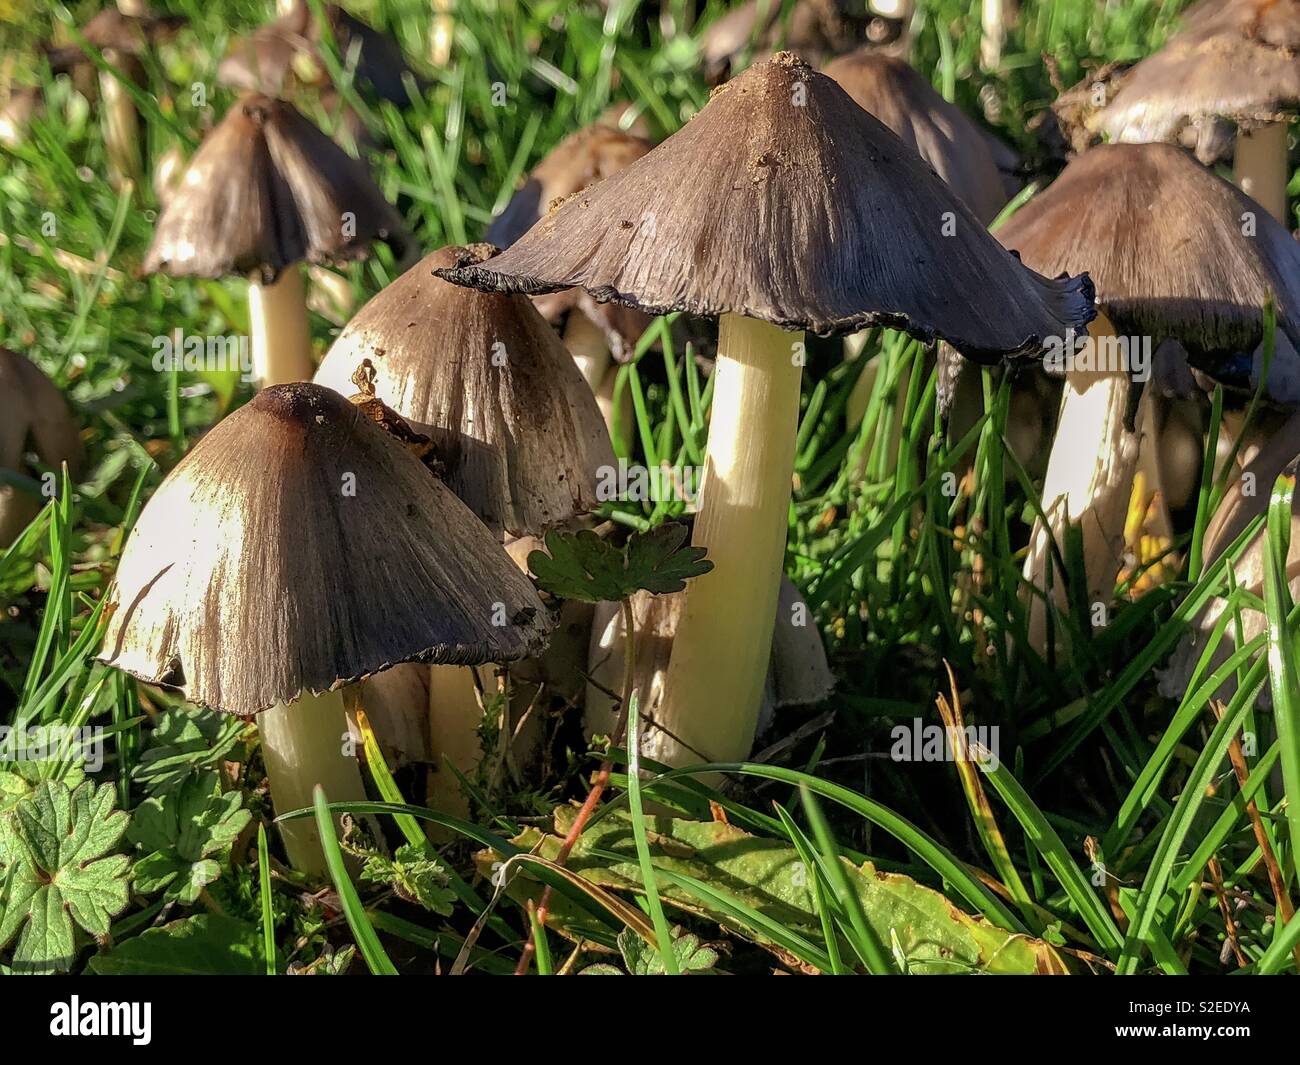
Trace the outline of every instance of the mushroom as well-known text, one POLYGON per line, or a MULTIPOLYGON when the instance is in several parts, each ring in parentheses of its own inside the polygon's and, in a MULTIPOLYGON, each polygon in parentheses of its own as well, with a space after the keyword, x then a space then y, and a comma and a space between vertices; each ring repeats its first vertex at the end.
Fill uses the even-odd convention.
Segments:
POLYGON ((300 262, 346 261, 364 256, 371 241, 378 238, 402 247, 402 220, 378 191, 362 163, 348 156, 287 102, 257 94, 244 95, 203 141, 162 211, 143 270, 211 279, 233 274, 250 275, 249 297, 253 370, 260 386, 309 378, 313 370, 311 341, 300 262))
MULTIPOLYGON (((101 659, 149 683, 176 688, 192 703, 258 720, 272 797, 279 812, 308 805, 318 783, 334 801, 363 799, 364 792, 356 759, 345 748, 345 696, 359 680, 410 659, 461 664, 513 660, 540 651, 550 622, 535 591, 484 527, 401 442, 336 393, 316 384, 271 386, 213 428, 168 475, 141 514, 121 553, 101 659)), ((295 867, 319 873, 324 867, 314 823, 306 819, 284 826, 286 848, 295 867)))
POLYGON ((683 129, 618 173, 564 202, 509 249, 483 262, 473 255, 443 277, 480 288, 536 294, 581 285, 598 300, 627 303, 654 315, 677 311, 721 319, 706 466, 693 544, 706 548, 716 567, 688 587, 660 720, 682 742, 680 754, 696 751, 721 760, 745 756, 752 742, 767 665, 785 542, 806 331, 835 336, 876 325, 900 329, 927 340, 945 335, 964 356, 985 359, 1038 352, 1044 339, 1084 326, 1093 313, 1087 278, 1051 281, 1023 268, 916 155, 834 83, 792 54, 781 53, 724 85, 683 129))
MULTIPOLYGON (((1178 148, 1161 144, 1097 146, 1076 158, 1054 183, 1018 211, 996 236, 1031 268, 1050 273, 1087 267, 1095 282, 1100 313, 1090 330, 1092 364, 1065 365, 1065 393, 1041 499, 1051 525, 1035 525, 1024 577, 1040 591, 1048 587, 1052 536, 1060 544, 1067 523, 1081 525, 1090 603, 1109 600, 1121 561, 1124 525, 1139 460, 1139 436, 1153 433, 1149 402, 1141 403, 1141 434, 1134 423, 1137 395, 1132 382, 1152 347, 1173 339, 1184 347, 1192 367, 1244 393, 1257 381, 1260 355, 1249 356, 1263 338, 1262 306, 1272 298, 1278 313, 1277 350, 1267 384, 1271 398, 1285 404, 1300 403, 1300 363, 1294 348, 1300 329, 1292 317, 1300 303, 1300 250, 1287 232, 1240 191, 1203 168, 1178 148)), ((1040 649, 1045 646, 1047 612, 1043 600, 1035 595, 1030 614, 1030 640, 1040 649)), ((1053 585, 1060 603, 1062 577, 1057 572, 1053 585)), ((1159 469, 1147 469, 1158 490, 1159 469)))
MULTIPOLYGON (((325 27, 314 18, 308 0, 289 0, 280 4, 279 17, 250 34, 232 42, 218 68, 218 82, 243 90, 280 94, 293 73, 311 84, 324 80, 320 52, 325 27)), ((404 78, 411 77, 418 88, 422 81, 411 69, 394 38, 373 28, 336 4, 323 5, 326 23, 344 67, 355 55, 355 80, 361 87, 378 98, 404 108, 411 102, 404 78)))
MULTIPOLYGON (((431 439, 445 482, 495 534, 535 535, 598 508, 597 482, 600 471, 616 463, 594 399, 556 335, 525 297, 471 291, 438 278, 435 271, 456 265, 465 249, 444 248, 425 257, 366 303, 337 338, 320 365, 314 381, 347 395, 359 390, 354 380, 364 367, 373 368, 373 394, 431 439)), ((481 255, 497 251, 490 246, 482 246, 481 255)))
MULTIPOLYGON (((348 395, 362 383, 430 439, 444 481, 495 534, 529 538, 598 508, 599 477, 615 469, 615 457, 595 399, 557 336, 525 296, 475 292, 438 279, 433 271, 456 264, 463 250, 448 247, 432 253, 372 298, 354 317, 323 359, 315 381, 348 395)), ((477 758, 482 710, 471 671, 434 667, 430 683, 430 723, 433 751, 465 772, 477 758)), ((460 807, 459 793, 452 775, 442 772, 432 781, 432 801, 443 809, 460 807)))
MULTIPOLYGON (((121 1, 118 6, 104 9, 89 19, 79 30, 86 43, 102 52, 105 61, 139 84, 144 83, 144 69, 138 58, 148 47, 171 38, 189 20, 183 16, 153 16, 137 7, 130 12, 122 9, 131 5, 121 1)), ((105 71, 99 77, 106 150, 113 173, 123 179, 138 180, 143 171, 140 154, 141 137, 138 116, 130 95, 116 76, 105 71)), ((54 74, 69 74, 90 63, 80 43, 66 46, 46 45, 46 55, 54 74)))
POLYGON ((1232 129, 1236 127, 1234 173, 1243 190, 1281 221, 1287 222, 1287 122, 1300 105, 1300 0, 1228 0, 1224 3, 1200 4, 1190 12, 1184 28, 1158 51, 1129 70, 1113 99, 1087 120, 1093 132, 1116 142, 1166 141, 1195 147, 1197 157, 1207 165, 1217 162, 1233 143, 1232 129))
MULTIPOLYGON (((780 584, 767 677, 763 689, 756 731, 759 735, 769 727, 778 708, 816 704, 829 696, 835 684, 816 623, 794 584, 783 576, 780 584)), ((638 694, 642 734, 638 737, 639 749, 646 758, 658 760, 675 753, 676 740, 660 726, 659 709, 664 700, 671 653, 682 615, 684 592, 655 595, 641 591, 632 596, 636 658, 632 687, 638 694)), ((622 613, 618 603, 597 604, 592 622, 584 723, 588 735, 612 735, 620 715, 615 693, 621 691, 624 665, 625 635, 622 613)))
POLYGON ((910 18, 911 0, 881 0, 867 4, 845 0, 797 0, 786 15, 786 6, 772 0, 749 0, 713 21, 700 38, 700 50, 706 78, 715 83, 736 72, 736 62, 752 48, 764 55, 781 46, 817 62, 867 44, 906 52, 906 23, 910 18))
MULTIPOLYGON (((579 192, 593 182, 609 176, 646 154, 653 146, 651 141, 598 122, 566 138, 539 163, 486 232, 486 241, 503 248, 513 244, 545 214, 550 205, 579 192)), ((547 321, 562 322, 564 341, 596 398, 611 434, 614 426, 613 398, 617 369, 612 363, 629 361, 636 342, 651 322, 649 316, 632 308, 598 304, 580 288, 537 297, 534 302, 547 321)), ((627 392, 621 418, 624 425, 631 424, 630 396, 627 392)))
MULTIPOLYGON (((1295 414, 1276 432, 1233 481, 1206 529, 1203 558, 1208 566, 1217 560, 1257 516, 1267 512, 1274 482, 1284 471, 1296 476, 1300 462, 1300 414, 1295 414)), ((1208 642, 1228 604, 1224 597, 1215 597, 1202 610, 1160 674, 1160 692, 1168 698, 1181 699, 1186 692, 1208 642)), ((1268 547, 1267 527, 1262 527, 1245 547, 1232 568, 1235 587, 1263 599, 1268 547)), ((1241 609, 1241 645, 1235 625, 1229 622, 1203 676, 1211 675, 1241 646, 1267 630, 1266 615, 1244 603, 1241 609)), ((1286 573, 1291 598, 1300 600, 1300 494, 1293 502, 1292 523, 1286 573)), ((1215 694, 1216 699, 1230 700, 1236 691, 1236 679, 1231 677, 1215 694)), ((1271 692, 1266 684, 1259 698, 1262 706, 1272 705, 1271 692)))
MULTIPOLYGON (((857 104, 886 125, 936 171, 983 224, 990 224, 1014 192, 1014 183, 1007 180, 994 155, 1004 159, 1009 150, 942 97, 906 61, 866 47, 834 60, 824 68, 824 73, 838 82, 857 104)), ((861 423, 874 389, 881 362, 877 359, 863 370, 847 400, 846 417, 850 428, 861 423)), ((846 341, 846 357, 859 358, 868 334, 860 333, 846 341)), ((894 419, 890 454, 896 454, 902 429, 901 419, 894 419)), ((898 394, 905 397, 911 372, 907 372, 899 379, 898 394)))
POLYGON ((906 144, 919 154, 985 224, 991 223, 1014 192, 1008 185, 994 155, 995 139, 944 98, 907 62, 872 49, 861 49, 830 62, 824 70, 863 108, 892 130, 906 144))
MULTIPOLYGON (((0 347, 0 469, 22 474, 35 473, 26 456, 33 449, 41 463, 55 469, 66 462, 73 478, 81 472, 84 455, 77 427, 61 392, 34 363, 10 350, 0 347)), ((16 485, 0 482, 0 549, 8 547, 39 512, 40 504, 32 493, 16 485)))

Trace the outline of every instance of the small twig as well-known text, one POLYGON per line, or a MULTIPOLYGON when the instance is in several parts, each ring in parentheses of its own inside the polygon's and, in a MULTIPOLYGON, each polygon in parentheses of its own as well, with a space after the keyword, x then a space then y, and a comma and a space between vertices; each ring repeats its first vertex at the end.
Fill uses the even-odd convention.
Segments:
MULTIPOLYGON (((1245 801, 1245 808, 1261 853, 1275 902, 1276 909, 1282 925, 1289 923, 1295 914, 1282 873, 1263 823, 1257 803, 1253 797, 1245 801)), ((1244 755, 1239 732, 1230 739, 1229 757, 1240 788, 1244 790, 1249 780, 1249 768, 1244 755)), ((1216 699, 1210 704, 1217 719, 1221 719, 1225 711, 1224 703, 1216 699)), ((1294 948, 1293 954, 1298 971, 1300 971, 1300 945, 1294 948)))
POLYGON ((1211 857, 1207 863, 1207 867, 1221 914, 1224 922, 1226 944, 1235 958, 1239 968, 1245 968, 1249 963, 1238 941, 1237 928, 1232 912, 1232 908, 1224 891, 1222 872, 1217 858, 1211 857))
MULTIPOLYGON (((634 617, 630 598, 624 597, 621 601, 625 635, 624 646, 624 681, 619 714, 611 738, 611 742, 622 734, 625 746, 630 703, 635 675, 634 617)), ((593 778, 591 789, 579 810, 554 860, 556 865, 563 866, 598 804, 612 772, 613 761, 606 757, 593 778)), ((529 934, 514 975, 523 975, 527 973, 536 949, 530 921, 529 934)), ((536 927, 544 929, 553 889, 547 884, 542 894, 536 913, 536 927)))

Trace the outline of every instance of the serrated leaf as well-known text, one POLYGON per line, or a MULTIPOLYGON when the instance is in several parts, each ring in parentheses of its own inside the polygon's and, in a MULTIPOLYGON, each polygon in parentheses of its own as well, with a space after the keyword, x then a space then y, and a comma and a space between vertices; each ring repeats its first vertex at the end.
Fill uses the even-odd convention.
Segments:
POLYGON ((150 734, 147 746, 133 772, 133 777, 151 795, 164 794, 179 786, 192 775, 215 765, 229 754, 238 743, 244 728, 241 719, 200 708, 184 708, 172 707, 160 714, 156 725, 150 734))
POLYGON ((209 772, 186 778, 175 790, 144 800, 133 813, 127 836, 129 841, 149 853, 135 867, 136 888, 147 894, 167 887, 166 899, 187 903, 195 902, 204 886, 220 877, 220 865, 209 857, 227 849, 249 822, 252 814, 241 808, 242 796, 237 792, 220 793, 218 774, 209 772))
POLYGON ((109 783, 96 788, 88 781, 71 790, 61 782, 43 782, 19 802, 2 823, 6 826, 0 833, 0 860, 8 887, 0 922, 0 949, 18 937, 13 959, 16 971, 45 972, 68 969, 75 955, 74 922, 94 937, 107 936, 111 917, 124 910, 129 900, 128 878, 129 861, 125 855, 109 855, 127 829, 128 815, 114 809, 115 788, 109 783))
POLYGON ((265 973, 260 933, 251 924, 224 916, 203 914, 179 920, 146 932, 90 959, 89 970, 101 975, 259 975, 265 973))
POLYGON ((392 859, 373 852, 369 853, 359 878, 365 881, 387 883, 406 901, 413 902, 438 915, 448 915, 452 912, 456 897, 449 886, 450 878, 445 868, 435 859, 427 848, 407 844, 398 848, 392 859))
POLYGON ((704 559, 704 548, 684 546, 688 530, 681 523, 667 523, 645 533, 635 533, 620 547, 588 530, 571 533, 552 531, 545 536, 547 552, 535 551, 529 555, 529 566, 542 589, 557 597, 589 602, 618 601, 642 590, 657 594, 681 591, 687 580, 709 572, 714 564, 704 559))
MULTIPOLYGON (((657 949, 649 944, 639 935, 626 928, 617 938, 618 945, 628 971, 631 975, 664 975, 665 971, 662 958, 657 949)), ((680 973, 702 973, 713 969, 719 958, 715 950, 702 944, 698 936, 678 928, 673 931, 673 951, 680 973)))

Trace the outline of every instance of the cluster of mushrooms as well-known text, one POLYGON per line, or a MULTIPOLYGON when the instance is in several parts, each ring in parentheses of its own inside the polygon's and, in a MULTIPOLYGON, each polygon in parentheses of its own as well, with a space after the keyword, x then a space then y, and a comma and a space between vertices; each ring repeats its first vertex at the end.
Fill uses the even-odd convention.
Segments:
MULTIPOLYGON (((553 683, 584 706, 591 734, 611 730, 626 638, 619 612, 543 602, 527 574, 527 556, 548 529, 592 527, 600 471, 613 466, 614 377, 656 315, 718 322, 706 469, 691 536, 715 566, 676 595, 635 600, 643 754, 671 765, 745 758, 773 706, 822 700, 833 684, 817 632, 790 625, 799 594, 783 576, 806 334, 849 337, 845 357, 857 357, 865 330, 897 329, 934 346, 945 415, 959 420, 974 366, 1021 367, 1010 445, 1026 463, 1047 451, 1042 509, 1024 563, 1032 643, 1046 650, 1067 583, 1059 549, 1071 525, 1082 531, 1089 600, 1108 602, 1132 557, 1135 508, 1144 534, 1169 542, 1172 517, 1199 484, 1205 392, 1221 384, 1237 408, 1260 392, 1270 420, 1235 449, 1238 462, 1268 478, 1300 454, 1300 252, 1286 225, 1287 125, 1300 100, 1300 0, 1203 0, 1159 54, 1109 77, 1092 108, 1060 108, 1076 153, 1061 174, 991 234, 989 228, 1022 184, 1016 154, 939 95, 904 60, 910 4, 873 0, 868 19, 801 1, 789 29, 809 56, 777 51, 728 78, 686 126, 657 144, 618 113, 564 141, 540 163, 479 244, 413 254, 403 221, 359 162, 315 127, 287 98, 315 56, 322 29, 301 1, 228 53, 221 77, 246 91, 172 178, 144 269, 174 276, 247 278, 257 394, 198 441, 149 501, 121 555, 102 658, 146 682, 179 690, 191 702, 257 720, 276 809, 307 806, 315 784, 338 802, 366 795, 346 734, 362 706, 391 750, 421 750, 436 766, 433 805, 463 811, 457 776, 476 762, 484 692, 508 662, 533 684, 553 683), (308 323, 303 269, 362 257, 379 240, 406 256, 407 270, 353 314, 319 362, 308 323), (1044 376, 1043 352, 1111 337, 1149 338, 1156 352, 1149 377, 1087 365, 1044 376), (1266 305, 1277 318, 1272 357, 1263 380, 1266 305), (1235 151, 1235 186, 1212 168, 1235 151)), ((394 42, 332 4, 325 7, 367 90, 395 102, 422 88, 394 42)), ((771 29, 769 5, 748 4, 714 25, 703 51, 718 78, 771 29)), ((75 436, 49 429, 58 395, 28 404, 31 422, 0 435, 0 463, 17 469, 29 434, 46 462, 73 461, 75 436)), ((1211 560, 1267 499, 1231 494, 1205 545, 1211 560)), ((307 871, 322 868, 313 825, 299 820, 284 831, 290 860, 307 871)), ((1006 22, 1002 3, 984 2, 986 60, 995 64, 1006 22)), ((155 36, 142 13, 132 27, 115 48, 146 47, 155 36)), ((1 352, 0 375, 34 376, 27 360, 1 352)), ((0 508, 0 529, 22 524, 0 508)))

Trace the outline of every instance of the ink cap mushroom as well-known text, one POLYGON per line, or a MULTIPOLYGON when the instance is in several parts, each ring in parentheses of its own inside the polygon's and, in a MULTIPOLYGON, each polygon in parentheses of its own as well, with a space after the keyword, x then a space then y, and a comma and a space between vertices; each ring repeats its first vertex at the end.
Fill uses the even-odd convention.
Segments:
MULTIPOLYGON (((111 596, 102 660, 148 683, 176 689, 190 702, 244 717, 257 716, 272 797, 278 812, 309 805, 317 783, 334 802, 365 798, 356 758, 346 746, 345 696, 367 677, 409 660, 462 664, 513 660, 540 652, 551 622, 535 590, 488 531, 401 441, 381 427, 360 407, 318 384, 300 383, 269 387, 215 426, 167 476, 142 512, 123 550, 111 596)), ((325 868, 313 822, 309 818, 282 826, 294 867, 318 873, 325 868)))
POLYGON ((556 207, 510 248, 486 260, 471 254, 441 276, 477 288, 534 294, 581 286, 598 300, 626 304, 656 315, 674 311, 721 320, 706 470, 692 542, 707 549, 716 569, 689 585, 661 717, 691 748, 723 761, 746 755, 752 742, 767 666, 785 544, 805 331, 834 336, 873 326, 896 328, 928 341, 945 337, 965 356, 986 361, 1039 353, 1046 338, 1084 329, 1094 312, 1088 278, 1049 280, 1023 267, 913 151, 851 99, 838 84, 790 53, 780 53, 715 90, 705 108, 650 153, 556 207))
POLYGON ((255 93, 242 96, 205 138, 168 197, 143 265, 144 271, 203 278, 248 276, 253 372, 260 386, 309 379, 315 368, 300 262, 337 263, 364 257, 375 239, 387 242, 400 252, 406 239, 402 219, 381 194, 362 163, 349 156, 286 101, 255 93))

